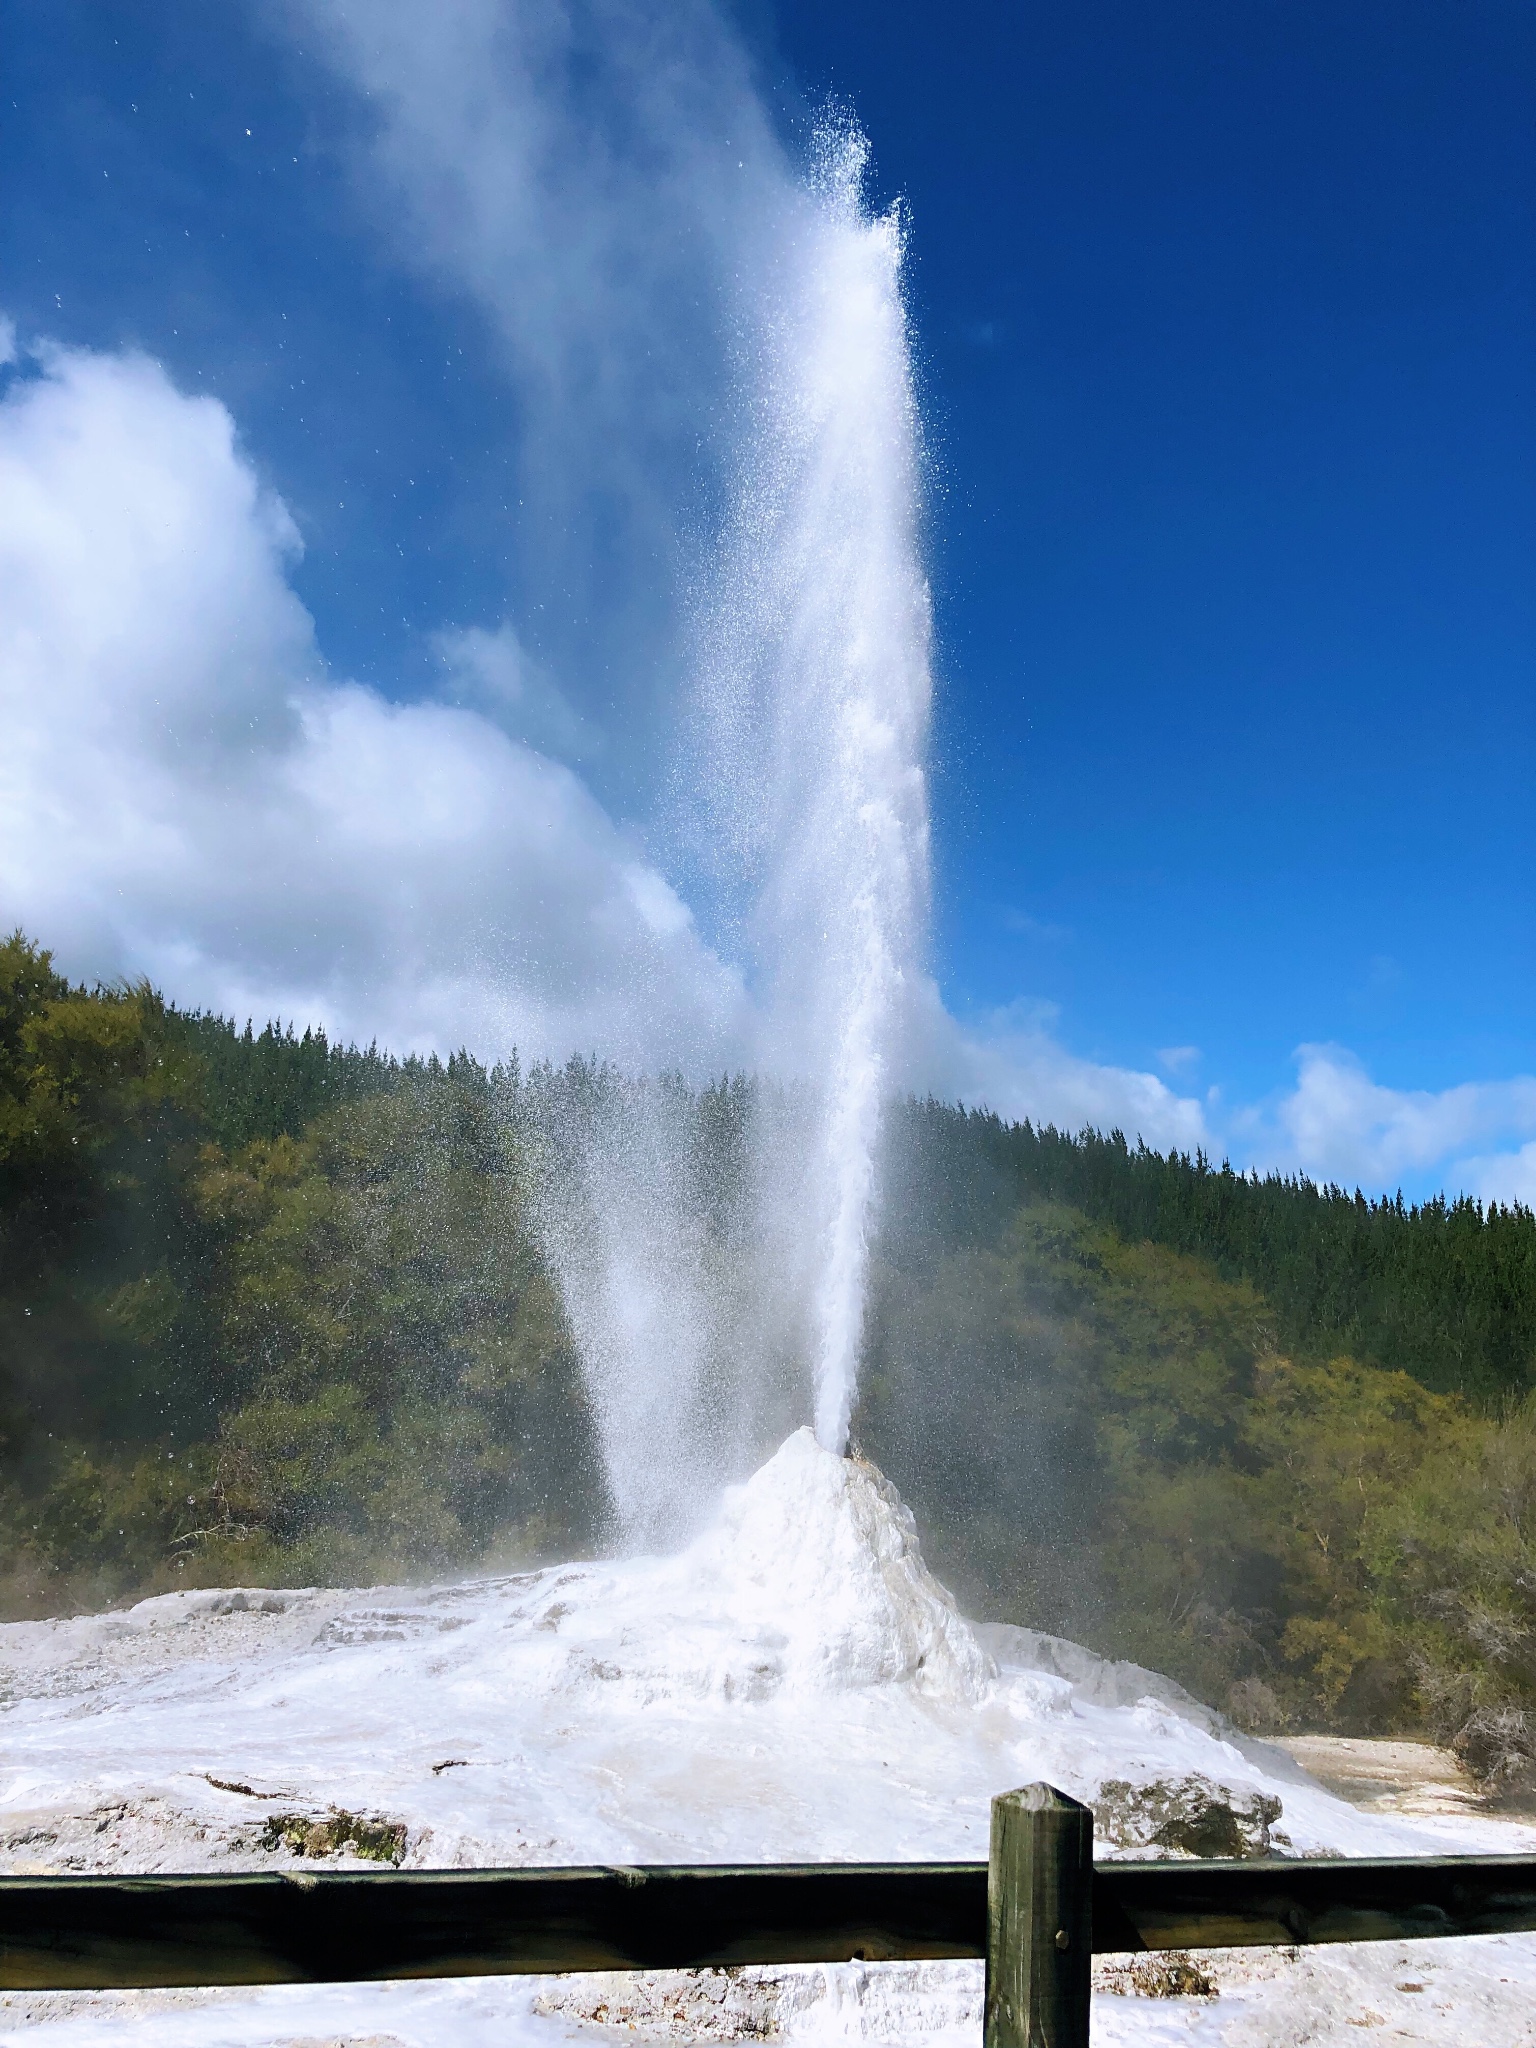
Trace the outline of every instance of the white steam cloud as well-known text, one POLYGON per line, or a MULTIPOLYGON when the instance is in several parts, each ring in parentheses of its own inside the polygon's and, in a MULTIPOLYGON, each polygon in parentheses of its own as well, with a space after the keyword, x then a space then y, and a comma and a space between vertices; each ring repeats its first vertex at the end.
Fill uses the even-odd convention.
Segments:
MULTIPOLYGON (((917 440, 895 218, 869 219, 861 201, 866 146, 849 127, 822 133, 809 179, 772 134, 740 47, 713 10, 692 4, 502 7, 462 0, 428 17, 394 0, 306 10, 341 74, 368 96, 368 160, 406 224, 407 246, 477 302, 500 336, 529 403, 523 484, 564 539, 567 587, 599 569, 564 487, 606 488, 625 504, 624 539, 680 561, 691 531, 693 600, 673 609, 693 630, 674 650, 693 659, 708 833, 713 906, 757 1002, 760 1061, 803 1084, 813 1105, 809 1158, 794 1162, 796 1231, 812 1251, 817 1435, 832 1449, 846 1441, 860 1343, 879 1125, 921 968, 927 888, 928 597, 917 554, 917 440)), ((662 1384, 690 1349, 633 1317, 585 1344, 618 1414, 617 1376, 662 1384)), ((616 1246, 626 1147, 607 1140, 600 1225, 616 1246)), ((635 1215, 661 1202, 654 1149, 637 1138, 635 1215)), ((567 1271, 567 1298, 634 1301, 634 1288, 599 1290, 567 1271)), ((574 1259, 570 1222, 549 1241, 558 1266, 574 1259)), ((602 604, 618 615, 633 598, 608 576, 602 604)), ((686 1319, 702 1328, 709 1306, 695 1300, 686 1319)))
MULTIPOLYGON (((560 592, 560 613, 584 620, 571 684, 582 716, 622 732, 626 786, 660 787, 672 763, 669 737, 682 696, 679 590, 702 573, 730 491, 743 353, 755 347, 763 292, 798 184, 767 116, 741 45, 709 0, 447 0, 425 11, 410 0, 287 0, 307 53, 323 55, 355 97, 351 152, 357 208, 403 265, 485 324, 520 400, 516 471, 521 502, 514 573, 527 590, 560 592)), ((600 789, 613 762, 595 764, 600 789)))

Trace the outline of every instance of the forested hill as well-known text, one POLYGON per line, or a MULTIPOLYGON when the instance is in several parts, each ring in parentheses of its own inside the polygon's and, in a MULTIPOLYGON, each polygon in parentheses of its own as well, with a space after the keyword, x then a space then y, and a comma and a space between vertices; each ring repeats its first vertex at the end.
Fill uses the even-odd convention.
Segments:
POLYGON ((578 1546, 591 1540, 604 1507, 578 1372, 557 1299, 525 1228, 526 1186, 517 1144, 498 1105, 509 1080, 467 1059, 400 1061, 272 1027, 258 1034, 172 1008, 151 988, 71 988, 44 952, 18 935, 0 946, 0 1612, 58 1611, 168 1584, 216 1580, 353 1581, 483 1559, 500 1544, 578 1546))
POLYGON ((1399 1194, 1377 1198, 1297 1177, 1242 1175, 1225 1163, 1128 1144, 1122 1133, 1067 1133, 929 1102, 907 1107, 916 1181, 932 1217, 942 1210, 946 1230, 964 1239, 1023 1202, 1047 1200, 1069 1205, 1130 1242, 1148 1242, 1210 1260, 1225 1277, 1245 1279, 1263 1294, 1275 1314, 1281 1346, 1316 1358, 1346 1351, 1359 1360, 1409 1372, 1428 1387, 1492 1403, 1527 1391, 1536 1379, 1536 1215, 1526 1208, 1439 1197, 1410 1207, 1399 1194))
MULTIPOLYGON (((973 1614, 1046 1628, 1170 1672, 1253 1727, 1426 1728, 1453 1738, 1487 1779, 1536 1778, 1536 1395, 1528 1399, 1536 1321, 1536 1221, 1527 1211, 1379 1201, 1130 1147, 1118 1136, 1068 1135, 913 1101, 892 1119, 855 1430, 914 1506, 931 1560, 973 1614)), ((403 1060, 272 1025, 259 1032, 176 1010, 150 988, 74 988, 20 935, 0 944, 0 1619, 92 1608, 187 1584, 358 1584, 586 1551, 606 1540, 606 1497, 578 1357, 531 1224, 541 1132, 580 1129, 608 1081, 594 1066, 487 1070, 472 1058, 403 1060)), ((706 1191, 729 1187, 756 1084, 740 1080, 694 1093, 665 1082, 706 1191)), ((748 1253, 707 1195, 698 1221, 725 1271, 748 1253)))
POLYGON ((242 1033, 228 1020, 202 1013, 187 1014, 166 1010, 172 1028, 182 1036, 199 1069, 201 1108, 211 1138, 230 1149, 258 1139, 299 1136, 315 1117, 342 1104, 389 1091, 427 1063, 398 1060, 373 1047, 331 1045, 323 1029, 306 1027, 301 1035, 292 1025, 268 1022, 258 1034, 248 1021, 242 1033))

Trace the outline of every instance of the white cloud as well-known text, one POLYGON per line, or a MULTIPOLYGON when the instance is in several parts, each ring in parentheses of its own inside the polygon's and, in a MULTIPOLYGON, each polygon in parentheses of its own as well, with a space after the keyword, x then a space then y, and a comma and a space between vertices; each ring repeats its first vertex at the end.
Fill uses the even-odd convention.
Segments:
POLYGON ((1297 1049, 1297 1086, 1271 1104, 1239 1112, 1230 1119, 1227 1136, 1234 1158, 1304 1173, 1317 1180, 1387 1192, 1400 1185, 1425 1190, 1443 1180, 1451 1190, 1485 1194, 1511 1184, 1512 1156, 1501 1152, 1482 1158, 1462 1158, 1469 1147, 1518 1141, 1536 1130, 1536 1077, 1458 1085, 1440 1091, 1395 1089, 1373 1081, 1360 1060, 1345 1047, 1309 1043, 1297 1049))
POLYGON ((401 705, 327 675, 308 616, 286 579, 300 541, 284 505, 261 487, 220 404, 180 393, 149 359, 53 350, 0 401, 0 922, 25 924, 75 975, 151 974, 179 998, 261 1018, 277 1010, 405 1048, 456 1045, 557 1055, 593 1046, 633 1063, 741 1057, 747 1014, 738 979, 700 941, 687 908, 576 776, 473 711, 436 702, 401 705))
POLYGON ((774 244, 799 193, 735 32, 713 0, 613 0, 589 10, 550 0, 437 0, 286 0, 266 13, 349 90, 327 106, 344 123, 357 207, 395 258, 435 291, 451 293, 488 336, 520 401, 509 454, 520 508, 510 572, 530 604, 560 594, 538 617, 540 651, 558 660, 565 695, 624 739, 593 764, 593 776, 623 775, 626 803, 649 778, 667 781, 688 618, 678 591, 703 578, 742 420, 742 356, 753 348, 754 296, 769 284, 774 244))
POLYGON ((1512 1205, 1517 1202, 1528 1208, 1536 1209, 1536 1141, 1529 1141, 1515 1151, 1468 1158, 1458 1162, 1452 1170, 1452 1184, 1456 1189, 1473 1195, 1483 1201, 1512 1205))
MULTIPOLYGON (((261 1019, 277 1012, 397 1047, 548 1053, 593 1048, 637 1065, 751 1060, 758 1032, 738 978, 700 942, 689 907, 572 772, 503 729, 508 715, 572 740, 575 717, 507 628, 440 635, 448 689, 490 705, 500 716, 440 700, 398 705, 355 683, 331 679, 287 574, 301 543, 285 506, 260 486, 222 405, 180 393, 150 359, 55 350, 0 403, 0 923, 22 922, 77 975, 148 974, 179 999, 261 1019)), ((922 1051, 910 1068, 918 1084, 1075 1129, 1087 1121, 1187 1147, 1207 1138, 1200 1108, 1150 1076, 1076 1059, 1052 1038, 1049 1013, 1017 1006, 962 1030, 926 985, 922 1051)))
POLYGON ((1116 1128, 1157 1148, 1189 1151, 1213 1145, 1201 1103, 1175 1094, 1157 1075, 1086 1060, 1068 1051, 1054 1034, 1055 1011, 1048 1005, 1018 1003, 985 1014, 969 1026, 960 1024, 944 1010, 937 990, 929 985, 924 1003, 921 1045, 913 1065, 915 1087, 991 1109, 1007 1120, 1026 1119, 1076 1133, 1086 1125, 1108 1132, 1116 1128))
MULTIPOLYGON (((1222 1095, 1213 1087, 1202 1100, 1177 1094, 1154 1074, 1084 1060, 1062 1046, 1051 1006, 1017 1003, 964 1028, 944 1012, 936 990, 930 990, 921 1052, 914 1065, 918 1087, 992 1108, 1005 1117, 1053 1123, 1064 1130, 1121 1128, 1131 1141, 1232 1159, 1239 1168, 1277 1169, 1382 1195, 1403 1187, 1415 1198, 1441 1190, 1536 1207, 1536 1079, 1461 1084, 1441 1091, 1394 1089, 1374 1081, 1356 1055, 1338 1045, 1305 1045, 1297 1050, 1297 1084, 1267 1101, 1222 1113, 1222 1095)), ((1194 1048, 1172 1048, 1157 1056, 1175 1074, 1199 1057, 1194 1048)))
MULTIPOLYGON (((636 1065, 751 1059, 755 1028, 738 979, 700 942, 688 907, 573 773, 502 729, 509 714, 573 742, 576 716, 524 655, 511 628, 441 635, 450 688, 473 691, 503 717, 440 701, 401 705, 327 674, 308 616, 287 580, 300 538, 282 502, 261 488, 222 405, 180 393, 151 360, 56 350, 0 403, 0 922, 22 922, 77 975, 149 974, 178 998, 261 1019, 277 1012, 397 1046, 550 1053, 593 1047, 636 1065)), ((1117 1125, 1163 1145, 1206 1141, 1202 1110, 1153 1076, 1078 1060, 1052 1038, 1048 1013, 1016 1007, 962 1030, 927 986, 923 1051, 912 1070, 921 1085, 1068 1127, 1117 1125)))

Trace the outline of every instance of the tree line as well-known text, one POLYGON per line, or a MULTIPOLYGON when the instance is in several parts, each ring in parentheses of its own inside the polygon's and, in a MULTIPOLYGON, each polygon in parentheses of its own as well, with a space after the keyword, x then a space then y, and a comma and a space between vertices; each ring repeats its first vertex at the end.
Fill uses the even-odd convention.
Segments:
MULTIPOLYGON (((856 1435, 913 1503, 931 1558, 973 1614, 1043 1628, 1168 1671, 1251 1728, 1428 1729, 1453 1740, 1491 1783, 1536 1775, 1536 1406, 1530 1397, 1536 1221, 1526 1209, 1379 1200, 1130 1145, 1118 1134, 1065 1134, 932 1102, 907 1102, 890 1122, 856 1435)), ((607 1495, 579 1360, 531 1219, 541 1155, 526 1108, 536 1096, 544 1146, 602 1099, 598 1071, 397 1058, 272 1023, 261 1031, 175 1008, 148 986, 83 989, 20 933, 0 945, 0 1618, 80 1610, 186 1584, 359 1583, 594 1550, 607 1540, 607 1495)), ((697 1092, 666 1082, 721 1264, 749 1254, 728 1227, 757 1085, 741 1076, 697 1092)))
POLYGON ((1160 1153, 1115 1131, 1070 1133, 929 1101, 908 1110, 926 1187, 940 1192, 956 1229, 974 1231, 983 1210, 1045 1199, 1071 1207, 1132 1242, 1148 1242, 1206 1259, 1225 1277, 1247 1280, 1267 1297, 1282 1344, 1313 1358, 1346 1351, 1359 1360, 1409 1372, 1430 1389, 1461 1392, 1483 1405, 1528 1392, 1536 1375, 1536 1214, 1526 1207, 1439 1196, 1410 1206, 1399 1193, 1375 1198, 1299 1176, 1244 1174, 1199 1154, 1160 1153))

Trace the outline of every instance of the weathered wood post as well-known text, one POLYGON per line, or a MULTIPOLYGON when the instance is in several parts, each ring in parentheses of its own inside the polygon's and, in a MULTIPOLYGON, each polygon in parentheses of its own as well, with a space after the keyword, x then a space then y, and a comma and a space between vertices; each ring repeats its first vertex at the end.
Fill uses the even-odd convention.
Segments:
POLYGON ((988 1944, 986 1970, 984 2048, 1088 2048, 1090 2023, 1093 1812, 1045 1783, 1034 1783, 993 1799, 988 1884, 988 1944))

